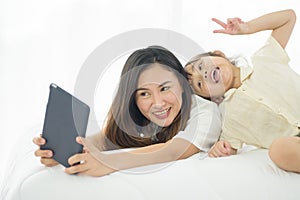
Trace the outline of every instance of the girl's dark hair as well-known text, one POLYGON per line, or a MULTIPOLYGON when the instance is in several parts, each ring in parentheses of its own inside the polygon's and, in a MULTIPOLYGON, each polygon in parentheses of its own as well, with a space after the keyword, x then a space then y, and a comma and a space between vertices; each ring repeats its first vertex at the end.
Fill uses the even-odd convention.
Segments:
POLYGON ((192 92, 187 80, 187 75, 178 59, 171 52, 164 48, 159 46, 151 46, 147 48, 137 50, 130 55, 123 68, 121 75, 118 89, 108 114, 106 124, 103 131, 106 137, 106 149, 110 149, 134 147, 140 147, 168 141, 180 131, 185 128, 190 115, 192 92), (154 63, 162 64, 161 65, 174 73, 178 79, 183 91, 182 96, 182 103, 181 110, 172 123, 172 124, 167 127, 159 127, 142 115, 137 106, 135 97, 139 77, 142 72, 154 63), (140 137, 141 133, 147 137, 140 137), (155 139, 151 137, 155 135, 155 139))
POLYGON ((202 53, 195 56, 190 59, 185 65, 186 66, 194 63, 198 61, 200 58, 210 56, 222 57, 230 61, 232 63, 230 64, 237 65, 238 61, 238 59, 237 58, 239 57, 228 58, 223 56, 222 55, 211 52, 205 52, 207 53, 202 53))

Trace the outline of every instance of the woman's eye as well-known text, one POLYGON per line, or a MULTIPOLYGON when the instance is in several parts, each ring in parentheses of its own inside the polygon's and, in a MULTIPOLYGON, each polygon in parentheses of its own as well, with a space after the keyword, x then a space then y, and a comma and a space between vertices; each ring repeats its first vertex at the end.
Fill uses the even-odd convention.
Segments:
POLYGON ((140 92, 138 95, 138 96, 145 97, 149 96, 150 94, 147 92, 140 92))
POLYGON ((169 86, 165 86, 161 88, 161 91, 166 91, 170 89, 170 87, 169 86))
POLYGON ((200 80, 198 83, 198 87, 201 88, 201 85, 202 87, 200 80))

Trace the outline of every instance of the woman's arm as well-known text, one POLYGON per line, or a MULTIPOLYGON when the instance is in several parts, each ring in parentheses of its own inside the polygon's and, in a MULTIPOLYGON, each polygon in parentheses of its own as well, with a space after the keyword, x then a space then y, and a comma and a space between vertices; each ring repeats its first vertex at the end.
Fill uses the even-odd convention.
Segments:
POLYGON ((198 97, 195 97, 195 105, 191 110, 188 124, 183 131, 181 131, 172 139, 165 143, 161 143, 131 150, 122 150, 112 151, 112 153, 99 151, 98 147, 94 145, 94 141, 83 139, 83 141, 77 140, 80 143, 85 145, 86 153, 76 155, 70 158, 69 162, 71 165, 80 161, 84 161, 80 164, 66 169, 66 172, 71 174, 80 173, 95 176, 101 176, 120 170, 153 164, 173 161, 186 158, 202 150, 207 150, 212 144, 216 142, 219 137, 221 129, 221 123, 220 114, 218 108, 215 104, 198 97), (190 141, 195 140, 193 143, 190 141))
POLYGON ((105 142, 105 137, 102 131, 100 131, 100 132, 90 136, 86 137, 86 141, 87 140, 100 151, 104 151, 107 150, 105 142))
POLYGON ((199 152, 200 150, 195 146, 188 141, 180 138, 175 138, 165 143, 161 143, 140 148, 133 150, 128 153, 123 154, 115 154, 115 158, 118 158, 112 160, 118 160, 122 159, 125 161, 129 159, 132 163, 123 164, 119 166, 123 169, 151 164, 160 163, 178 160, 187 158, 194 154, 199 152))
POLYGON ((294 11, 290 9, 285 10, 269 13, 254 19, 248 22, 244 22, 238 18, 231 18, 227 20, 227 24, 217 19, 211 19, 220 25, 225 29, 215 30, 214 33, 220 33, 236 35, 239 34, 250 34, 266 30, 272 30, 272 35, 284 49, 288 42, 296 21, 296 15, 294 11))
POLYGON ((186 158, 200 151, 199 149, 189 142, 183 139, 176 138, 167 142, 148 146, 129 151, 120 152, 116 153, 109 153, 109 154, 101 152, 91 146, 87 147, 88 152, 82 154, 78 154, 73 156, 68 160, 71 165, 75 163, 81 162, 80 166, 79 164, 66 169, 65 171, 70 174, 78 173, 85 174, 93 176, 102 176, 117 171, 131 168, 153 164, 173 161, 186 158))

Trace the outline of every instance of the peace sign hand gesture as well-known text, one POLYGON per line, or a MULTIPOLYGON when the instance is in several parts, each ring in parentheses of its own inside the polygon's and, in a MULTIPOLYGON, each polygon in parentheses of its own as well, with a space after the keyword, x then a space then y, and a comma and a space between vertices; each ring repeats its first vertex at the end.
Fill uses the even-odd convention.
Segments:
POLYGON ((227 23, 222 22, 222 21, 215 18, 212 18, 212 21, 216 22, 218 24, 224 28, 222 29, 218 29, 213 31, 213 33, 219 33, 228 34, 232 35, 245 34, 249 33, 249 29, 248 24, 243 21, 239 18, 229 18, 227 19, 227 23))

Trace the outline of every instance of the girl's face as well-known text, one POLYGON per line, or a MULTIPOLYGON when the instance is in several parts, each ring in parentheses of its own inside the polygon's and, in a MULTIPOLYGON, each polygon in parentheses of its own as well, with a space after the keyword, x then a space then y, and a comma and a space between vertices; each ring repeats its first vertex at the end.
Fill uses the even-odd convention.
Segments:
POLYGON ((203 97, 219 97, 223 96, 226 91, 233 87, 234 78, 233 69, 233 65, 226 59, 222 57, 214 56, 206 56, 201 58, 197 61, 185 67, 186 72, 189 74, 189 81, 195 93, 203 97))
POLYGON ((162 127, 166 127, 172 124, 173 121, 180 111, 182 104, 182 93, 183 91, 178 79, 174 73, 161 66, 160 64, 152 64, 149 68, 142 72, 138 80, 138 83, 136 95, 136 100, 137 106, 142 114, 148 119, 158 125, 162 127))

